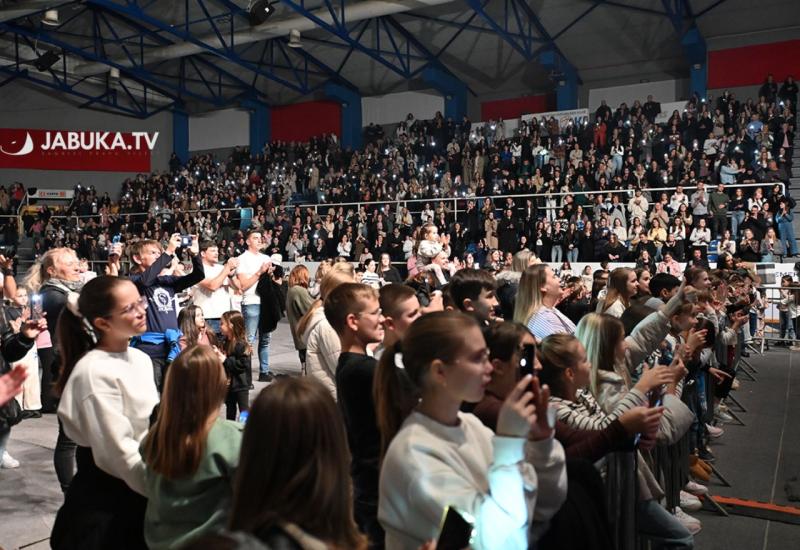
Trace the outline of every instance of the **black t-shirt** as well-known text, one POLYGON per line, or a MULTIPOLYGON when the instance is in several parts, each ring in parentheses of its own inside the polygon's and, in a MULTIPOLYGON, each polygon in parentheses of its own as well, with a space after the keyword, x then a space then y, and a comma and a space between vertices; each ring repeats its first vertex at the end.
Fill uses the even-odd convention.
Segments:
POLYGON ((376 423, 376 415, 372 395, 373 378, 377 363, 375 359, 369 356, 350 352, 342 352, 339 357, 336 374, 336 382, 339 405, 343 415, 352 458, 351 470, 356 498, 363 499, 364 497, 377 499, 378 491, 380 436, 376 423))

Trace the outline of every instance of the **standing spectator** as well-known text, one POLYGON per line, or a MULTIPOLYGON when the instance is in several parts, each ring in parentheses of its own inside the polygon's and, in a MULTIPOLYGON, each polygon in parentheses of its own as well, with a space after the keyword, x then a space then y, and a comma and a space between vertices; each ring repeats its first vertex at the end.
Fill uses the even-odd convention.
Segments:
POLYGON ((728 204, 729 198, 725 190, 724 184, 720 183, 717 187, 716 191, 712 193, 709 199, 710 211, 712 215, 712 236, 718 239, 722 236, 727 228, 727 222, 728 204))
POLYGON ((232 257, 223 265, 218 263, 219 251, 215 241, 204 241, 199 248, 205 279, 199 282, 194 292, 193 300, 194 304, 202 309, 207 324, 215 334, 219 333, 222 314, 231 309, 230 298, 228 289, 230 276, 235 272, 239 262, 238 258, 232 257))
POLYGON ((260 252, 263 248, 263 242, 262 233, 258 231, 250 231, 246 238, 247 250, 240 255, 236 278, 243 293, 242 302, 242 312, 244 317, 248 340, 251 346, 258 349, 259 369, 259 381, 266 382, 272 381, 274 377, 269 370, 269 355, 270 333, 263 333, 259 332, 260 297, 256 292, 256 286, 261 276, 268 271, 271 265, 270 257, 260 252), (255 340, 258 333, 258 342, 255 340))
POLYGON ((780 201, 778 211, 775 215, 775 221, 777 225, 781 243, 786 247, 787 255, 793 257, 798 256, 798 249, 793 226, 793 221, 794 215, 791 209, 791 201, 785 198, 780 201))
POLYGON ((696 191, 691 196, 690 201, 695 225, 697 225, 700 219, 705 219, 708 215, 708 198, 706 193, 704 184, 702 181, 698 181, 696 191))
MULTIPOLYGON (((202 281, 204 277, 203 267, 199 256, 193 256, 192 261, 193 269, 190 274, 182 276, 167 274, 163 275, 176 258, 175 254, 181 243, 181 236, 177 233, 172 235, 166 249, 162 252, 161 246, 157 241, 149 240, 137 241, 131 248, 131 257, 136 266, 136 272, 129 277, 139 290, 140 294, 147 298, 147 331, 135 338, 131 345, 151 357, 156 386, 160 392, 167 365, 179 351, 178 342, 180 334, 178 323, 176 295, 202 281)), ((197 244, 193 237, 192 246, 196 248, 197 244)))
POLYGON ((301 334, 298 334, 297 327, 300 320, 309 310, 314 300, 309 291, 310 278, 308 268, 303 265, 296 265, 290 272, 288 280, 288 287, 286 303, 286 312, 295 347, 298 351, 299 358, 303 369, 305 368, 306 356, 306 347, 301 334))

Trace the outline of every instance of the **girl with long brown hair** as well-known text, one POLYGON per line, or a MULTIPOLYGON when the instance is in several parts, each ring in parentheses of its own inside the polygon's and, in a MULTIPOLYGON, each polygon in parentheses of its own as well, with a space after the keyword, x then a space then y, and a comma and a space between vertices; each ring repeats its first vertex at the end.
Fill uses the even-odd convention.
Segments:
POLYGON ((367 539, 358 532, 353 515, 352 488, 350 473, 350 455, 340 412, 329 392, 318 381, 308 378, 283 378, 264 389, 253 403, 243 437, 239 466, 236 476, 229 529, 250 532, 272 547, 329 548, 339 550, 366 550, 367 539))
POLYGON ((607 285, 608 290, 605 298, 598 306, 598 313, 605 313, 617 318, 621 317, 625 310, 630 306, 632 297, 636 294, 638 287, 638 280, 634 270, 626 268, 616 268, 611 273, 607 285))
POLYGON ((227 523, 227 513, 232 493, 233 476, 238 463, 242 432, 241 424, 219 419, 219 411, 227 391, 227 378, 217 353, 209 346, 195 345, 184 350, 171 365, 167 373, 158 416, 142 444, 142 453, 146 466, 145 480, 148 500, 144 523, 145 540, 151 550, 179 547, 197 536, 220 529, 227 523))
POLYGON ((222 349, 226 357, 223 363, 228 381, 228 391, 225 399, 226 411, 226 419, 235 420, 237 404, 240 412, 249 410, 249 384, 247 378, 247 372, 250 367, 252 350, 247 339, 244 318, 239 311, 229 311, 222 314, 220 325, 221 333, 223 338, 222 349))

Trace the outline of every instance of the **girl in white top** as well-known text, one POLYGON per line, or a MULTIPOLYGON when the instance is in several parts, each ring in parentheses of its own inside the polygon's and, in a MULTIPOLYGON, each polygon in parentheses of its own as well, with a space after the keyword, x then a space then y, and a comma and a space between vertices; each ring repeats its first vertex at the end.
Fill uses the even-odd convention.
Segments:
POLYGON ((141 351, 129 347, 129 339, 146 331, 146 298, 140 296, 136 286, 128 280, 102 275, 83 286, 80 297, 74 293, 68 295, 68 306, 62 313, 59 323, 59 347, 63 370, 56 388, 61 395, 58 415, 66 434, 78 444, 77 458, 78 470, 66 494, 64 504, 58 513, 51 537, 52 548, 144 548, 143 521, 145 506, 145 468, 138 448, 147 432, 151 415, 158 400, 150 358, 141 351))
POLYGON ((477 402, 482 399, 492 371, 485 342, 477 322, 464 314, 450 311, 428 314, 416 320, 407 331, 402 342, 389 347, 382 357, 375 381, 375 396, 394 392, 396 400, 376 400, 378 424, 385 453, 381 470, 378 518, 386 532, 386 550, 405 549, 414 550, 437 535, 443 513, 449 505, 474 521, 473 549, 525 549, 529 547, 531 523, 539 506, 551 512, 540 520, 547 521, 562 502, 551 502, 563 496, 552 479, 544 480, 551 472, 538 479, 536 471, 525 459, 527 453, 554 462, 563 451, 551 436, 539 441, 525 441, 537 417, 532 394, 527 391, 530 375, 521 380, 500 408, 496 435, 472 414, 460 412, 462 402, 477 402), (408 389, 410 383, 419 393, 413 396, 408 389), (543 487, 541 492, 536 491, 539 480, 543 487))

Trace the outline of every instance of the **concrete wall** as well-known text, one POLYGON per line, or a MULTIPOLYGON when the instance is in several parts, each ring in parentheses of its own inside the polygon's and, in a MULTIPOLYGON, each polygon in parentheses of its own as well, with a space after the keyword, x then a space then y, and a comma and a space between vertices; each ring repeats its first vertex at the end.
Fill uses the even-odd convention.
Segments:
MULTIPOLYGON (((23 83, 14 82, 0 88, 0 126, 7 128, 21 128, 67 130, 137 131, 160 132, 151 160, 151 167, 153 171, 167 170, 172 148, 172 118, 170 112, 163 112, 144 120, 85 109, 80 109, 72 104, 23 83)), ((107 191, 112 197, 116 197, 123 181, 137 174, 132 173, 110 172, 0 169, 0 184, 7 186, 16 181, 41 188, 70 189, 79 183, 83 185, 94 185, 99 192, 107 191)))

